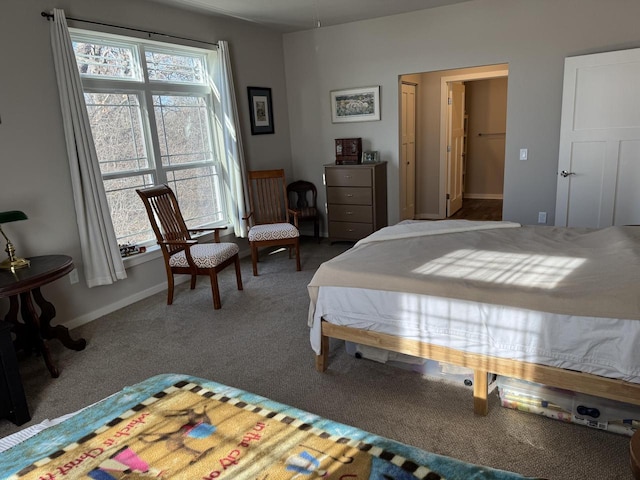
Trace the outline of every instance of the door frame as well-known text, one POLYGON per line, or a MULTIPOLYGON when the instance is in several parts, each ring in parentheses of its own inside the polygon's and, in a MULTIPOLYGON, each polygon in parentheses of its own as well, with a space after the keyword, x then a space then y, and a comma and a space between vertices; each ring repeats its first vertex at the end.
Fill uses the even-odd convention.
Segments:
POLYGON ((400 81, 399 104, 400 108, 399 117, 399 168, 399 178, 400 182, 399 186, 400 200, 399 204, 400 210, 400 219, 403 220, 406 213, 404 209, 405 202, 403 200, 406 196, 407 185, 406 178, 407 166, 402 157, 402 136, 404 116, 402 97, 402 87, 405 85, 414 87, 414 102, 413 106, 414 114, 414 149, 413 164, 412 168, 413 172, 412 176, 413 186, 413 210, 411 219, 415 218, 416 177, 417 141, 415 134, 415 130, 417 130, 418 118, 418 104, 417 100, 418 90, 418 83, 402 80, 401 76, 400 81))
POLYGON ((441 77, 440 128, 440 154, 439 185, 440 195, 438 209, 438 214, 439 218, 446 218, 447 197, 447 193, 448 164, 447 160, 448 128, 448 83, 453 82, 479 80, 495 78, 508 77, 508 67, 501 66, 493 70, 482 72, 461 74, 441 77))

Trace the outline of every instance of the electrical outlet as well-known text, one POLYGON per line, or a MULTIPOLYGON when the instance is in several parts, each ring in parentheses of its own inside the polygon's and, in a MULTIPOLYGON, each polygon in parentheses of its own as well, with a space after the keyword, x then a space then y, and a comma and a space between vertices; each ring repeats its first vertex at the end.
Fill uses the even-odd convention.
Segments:
POLYGON ((79 277, 77 269, 74 268, 70 273, 69 275, 69 279, 71 284, 77 284, 79 281, 79 277))
POLYGON ((547 212, 539 212, 538 215, 538 223, 541 224, 546 224, 547 220, 547 212))

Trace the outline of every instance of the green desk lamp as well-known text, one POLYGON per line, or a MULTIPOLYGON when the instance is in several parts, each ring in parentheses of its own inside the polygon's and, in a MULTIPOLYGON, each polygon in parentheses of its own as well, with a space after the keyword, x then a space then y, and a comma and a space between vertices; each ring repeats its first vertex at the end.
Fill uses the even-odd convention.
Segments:
POLYGON ((0 232, 7 242, 5 250, 8 254, 8 258, 0 263, 0 269, 13 270, 21 268, 28 267, 30 264, 29 260, 22 258, 15 257, 15 249, 13 245, 1 228, 2 224, 27 219, 27 217, 25 213, 21 211, 7 211, 5 212, 0 212, 0 232))

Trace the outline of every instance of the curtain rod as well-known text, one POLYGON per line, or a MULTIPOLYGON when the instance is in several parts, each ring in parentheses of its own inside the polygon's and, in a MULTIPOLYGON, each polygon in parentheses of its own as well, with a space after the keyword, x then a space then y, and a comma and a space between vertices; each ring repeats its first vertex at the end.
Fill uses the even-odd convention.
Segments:
MULTIPOLYGON (((183 37, 151 31, 129 27, 82 19, 71 17, 66 17, 67 20, 98 25, 105 26, 122 29, 144 33, 148 34, 149 36, 154 35, 162 36, 172 38, 194 42, 198 43, 211 45, 218 46, 218 43, 209 42, 183 37)), ((40 15, 48 20, 53 19, 53 14, 42 11, 40 15)))

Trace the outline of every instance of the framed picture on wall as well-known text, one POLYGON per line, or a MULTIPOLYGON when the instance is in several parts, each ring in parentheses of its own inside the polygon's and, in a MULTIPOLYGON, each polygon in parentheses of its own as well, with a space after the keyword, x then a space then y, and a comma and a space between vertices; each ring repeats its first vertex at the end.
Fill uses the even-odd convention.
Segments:
POLYGON ((274 130, 271 89, 263 87, 247 87, 248 91, 250 115, 251 129, 252 135, 265 134, 273 134, 274 130))
POLYGON ((330 92, 332 123, 371 121, 380 120, 380 86, 373 86, 343 90, 335 90, 330 92))

